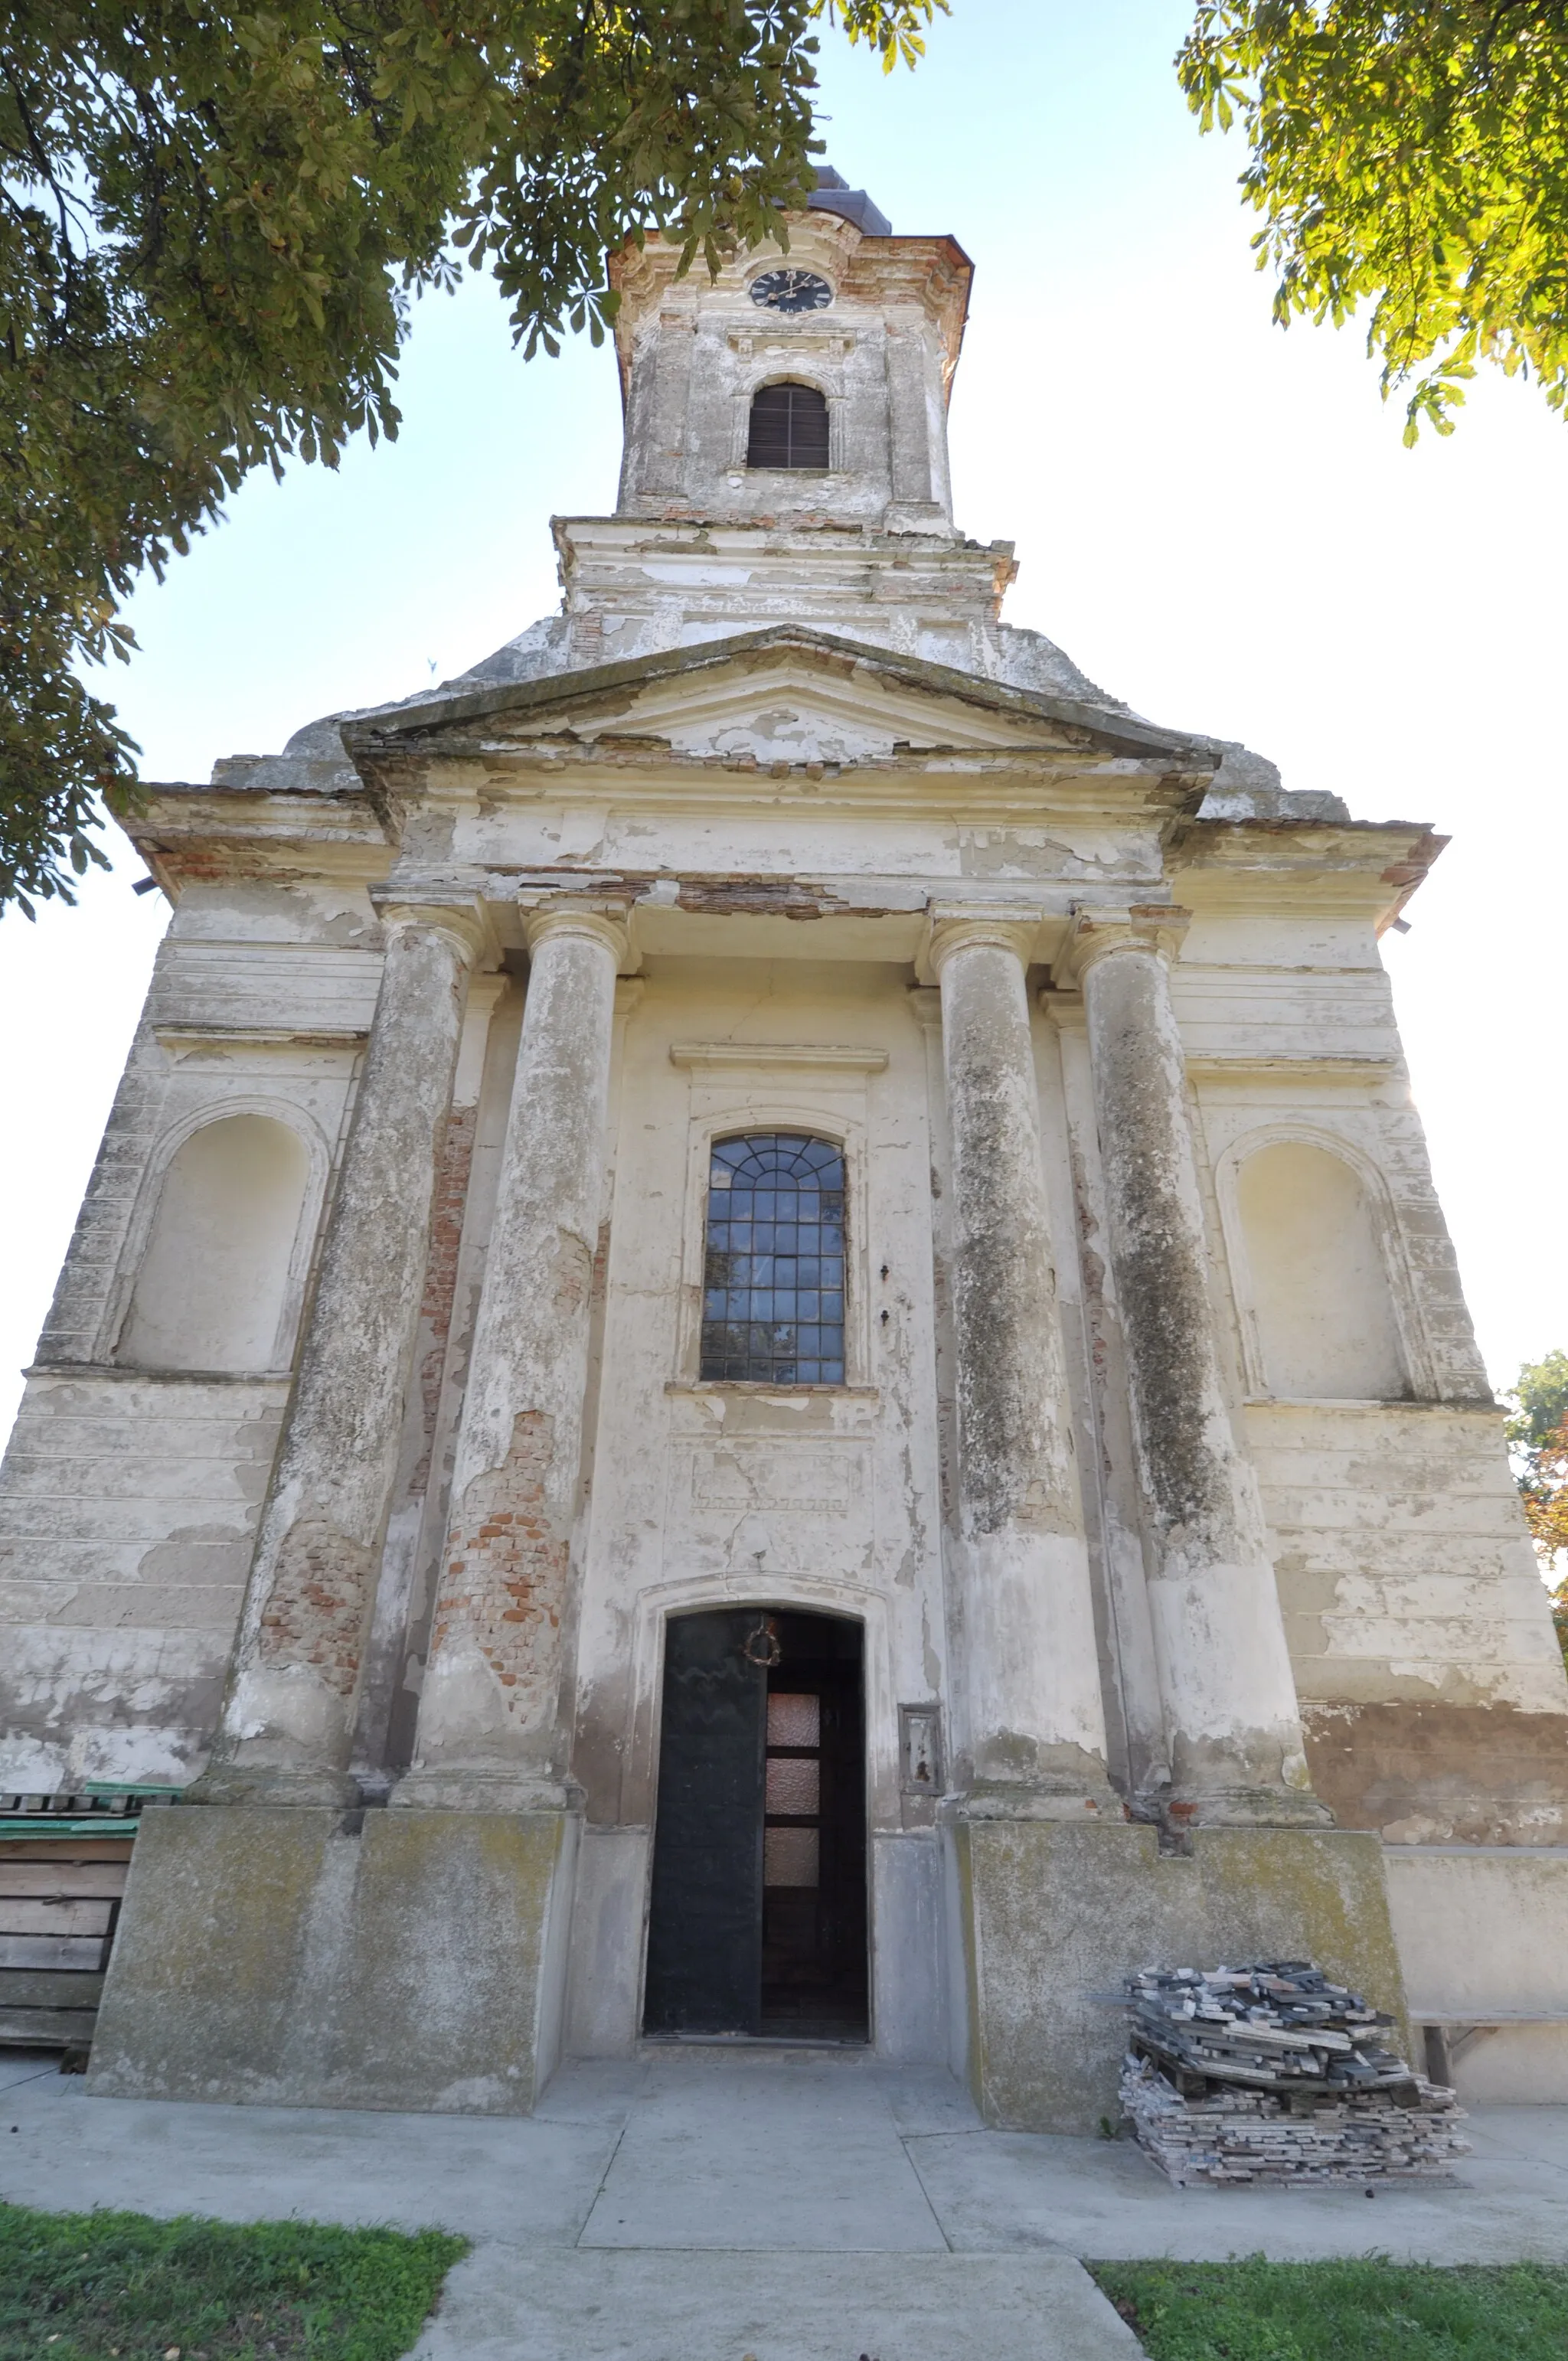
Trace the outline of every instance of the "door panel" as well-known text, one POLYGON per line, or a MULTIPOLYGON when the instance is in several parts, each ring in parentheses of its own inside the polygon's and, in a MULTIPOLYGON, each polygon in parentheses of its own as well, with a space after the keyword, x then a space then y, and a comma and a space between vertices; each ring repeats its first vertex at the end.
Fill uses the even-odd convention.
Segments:
POLYGON ((779 1645, 779 1662, 769 1673, 767 1837, 761 2022, 765 2033, 828 2039, 865 2038, 867 2027, 866 1860, 861 1629, 846 1620, 782 1612, 771 1620, 779 1645))
POLYGON ((755 1609, 673 1618, 667 1628, 663 1722, 644 2012, 646 2031, 758 2032, 762 1971, 762 1879, 766 1670, 744 1655, 745 1640, 759 1620, 755 1609))

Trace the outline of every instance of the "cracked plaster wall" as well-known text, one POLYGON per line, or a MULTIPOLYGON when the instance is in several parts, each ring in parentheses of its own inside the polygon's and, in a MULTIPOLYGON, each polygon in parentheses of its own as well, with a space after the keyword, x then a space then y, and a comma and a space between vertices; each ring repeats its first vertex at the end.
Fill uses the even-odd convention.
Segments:
POLYGON ((297 1324, 379 971, 379 935, 362 893, 322 880, 302 886, 244 881, 188 886, 165 940, 0 1475, 0 1663, 5 1665, 0 1786, 64 1790, 89 1778, 187 1782, 204 1762, 284 1402, 297 1324), (121 1340, 156 1212, 169 1148, 204 1122, 243 1113, 289 1124, 309 1168, 287 1285, 291 1312, 258 1369, 167 1374, 124 1365, 121 1340))

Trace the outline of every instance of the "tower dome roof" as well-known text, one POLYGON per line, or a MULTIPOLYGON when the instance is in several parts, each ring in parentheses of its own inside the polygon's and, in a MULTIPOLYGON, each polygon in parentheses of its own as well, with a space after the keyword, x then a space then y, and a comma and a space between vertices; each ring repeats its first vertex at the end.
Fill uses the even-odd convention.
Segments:
POLYGON ((809 208, 837 214, 855 225, 865 236, 883 237, 893 236, 892 225, 864 190, 851 191, 841 175, 828 165, 817 168, 817 188, 808 200, 809 208))

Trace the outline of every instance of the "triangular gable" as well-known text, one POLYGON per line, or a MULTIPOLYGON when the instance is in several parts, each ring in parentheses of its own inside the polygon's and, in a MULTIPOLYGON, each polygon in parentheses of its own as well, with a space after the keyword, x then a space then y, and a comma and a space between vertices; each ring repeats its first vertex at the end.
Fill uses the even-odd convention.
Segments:
POLYGON ((499 686, 461 686, 412 705, 362 714, 345 726, 344 740, 356 758, 495 754, 553 741, 639 743, 701 760, 754 760, 759 765, 877 762, 902 751, 1041 753, 1194 774, 1217 768, 1222 751, 1207 741, 1186 740, 1092 706, 1015 687, 881 648, 793 626, 778 626, 628 661, 499 686))

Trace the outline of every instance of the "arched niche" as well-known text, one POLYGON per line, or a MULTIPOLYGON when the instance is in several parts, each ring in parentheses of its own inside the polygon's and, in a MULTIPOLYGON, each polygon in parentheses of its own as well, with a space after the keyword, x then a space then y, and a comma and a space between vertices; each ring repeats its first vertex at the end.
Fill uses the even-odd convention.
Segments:
POLYGON ((116 1356, 122 1364, 158 1369, 263 1371, 282 1366, 288 1358, 294 1306, 295 1250, 311 1176, 308 1147, 290 1124, 257 1113, 241 1113, 209 1121, 185 1137, 166 1166, 116 1356))
POLYGON ((1300 1138, 1277 1138, 1245 1156, 1234 1174, 1235 1206, 1244 1242, 1249 1304, 1260 1389, 1285 1399, 1392 1400, 1409 1396, 1410 1386, 1380 1227, 1366 1187, 1352 1162, 1331 1148, 1300 1138))

